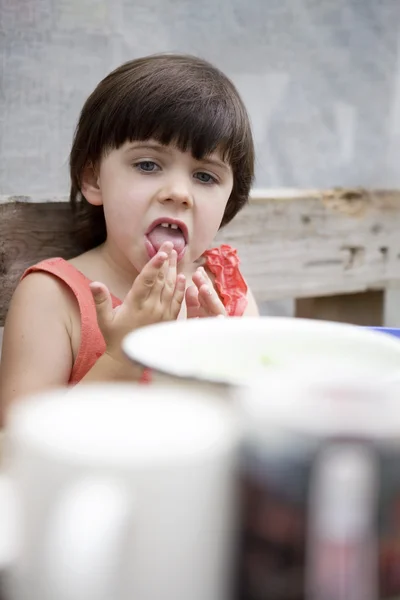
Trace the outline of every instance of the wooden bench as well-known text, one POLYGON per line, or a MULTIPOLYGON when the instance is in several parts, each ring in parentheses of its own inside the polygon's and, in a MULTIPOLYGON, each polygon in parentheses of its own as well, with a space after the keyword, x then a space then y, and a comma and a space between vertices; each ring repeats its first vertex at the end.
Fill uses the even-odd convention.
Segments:
MULTIPOLYGON (((336 189, 324 191, 254 190, 250 204, 219 235, 219 240, 237 247, 242 261, 243 271, 259 303, 276 299, 296 298, 296 315, 372 325, 382 325, 385 292, 391 285, 400 283, 400 191, 369 191, 362 189, 336 189)), ((79 252, 73 236, 70 210, 66 197, 0 196, 0 327, 4 324, 10 298, 21 274, 26 267, 42 259, 52 256, 72 257, 79 252)))

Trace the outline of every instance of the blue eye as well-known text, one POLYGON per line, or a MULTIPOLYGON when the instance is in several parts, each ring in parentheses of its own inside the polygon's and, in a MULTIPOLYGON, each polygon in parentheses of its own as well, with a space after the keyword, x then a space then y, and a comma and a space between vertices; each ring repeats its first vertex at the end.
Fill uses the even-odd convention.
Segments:
POLYGON ((158 165, 155 162, 151 161, 140 161, 134 165, 138 170, 143 172, 150 173, 155 171, 159 169, 158 165))
POLYGON ((206 184, 217 183, 217 181, 214 177, 209 174, 205 172, 197 172, 195 175, 196 178, 201 182, 206 184))

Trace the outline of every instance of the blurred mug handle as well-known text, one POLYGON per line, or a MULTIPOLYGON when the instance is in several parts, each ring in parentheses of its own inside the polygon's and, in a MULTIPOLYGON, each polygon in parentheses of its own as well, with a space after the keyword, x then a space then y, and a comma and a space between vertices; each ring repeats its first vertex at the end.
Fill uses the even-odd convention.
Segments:
POLYGON ((132 500, 128 491, 122 482, 101 476, 90 476, 69 485, 51 512, 47 525, 47 531, 44 537, 44 585, 47 593, 46 597, 62 600, 108 600, 122 596, 118 593, 122 579, 121 569, 124 558, 124 542, 129 532, 132 500))
POLYGON ((366 444, 351 442, 334 442, 326 445, 318 456, 312 472, 308 513, 307 564, 306 569, 306 600, 377 600, 377 552, 374 526, 376 499, 378 487, 378 467, 375 454, 366 444))

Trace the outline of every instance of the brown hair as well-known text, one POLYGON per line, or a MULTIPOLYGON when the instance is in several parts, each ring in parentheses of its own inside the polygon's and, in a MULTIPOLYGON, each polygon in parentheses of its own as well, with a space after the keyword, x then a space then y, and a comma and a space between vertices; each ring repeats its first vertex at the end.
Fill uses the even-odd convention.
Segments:
POLYGON ((103 79, 84 104, 76 129, 70 156, 70 173, 71 181, 70 200, 75 219, 77 233, 83 249, 89 249, 103 243, 106 238, 106 226, 102 207, 93 206, 86 201, 81 192, 81 181, 84 169, 89 165, 96 166, 107 151, 118 148, 128 141, 154 139, 165 145, 173 143, 182 151, 190 150, 195 159, 200 159, 218 149, 231 166, 233 173, 233 188, 220 226, 227 224, 247 202, 254 175, 254 148, 249 118, 243 103, 234 85, 222 72, 207 62, 193 56, 161 54, 142 58, 125 63, 103 79))

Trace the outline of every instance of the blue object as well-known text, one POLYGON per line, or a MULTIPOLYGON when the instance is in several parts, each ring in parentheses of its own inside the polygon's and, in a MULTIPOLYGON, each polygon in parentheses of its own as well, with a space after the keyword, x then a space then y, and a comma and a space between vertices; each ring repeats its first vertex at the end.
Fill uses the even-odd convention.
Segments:
POLYGON ((371 327, 369 328, 383 333, 385 333, 391 335, 397 338, 400 338, 400 329, 398 328, 393 328, 375 327, 371 327))

